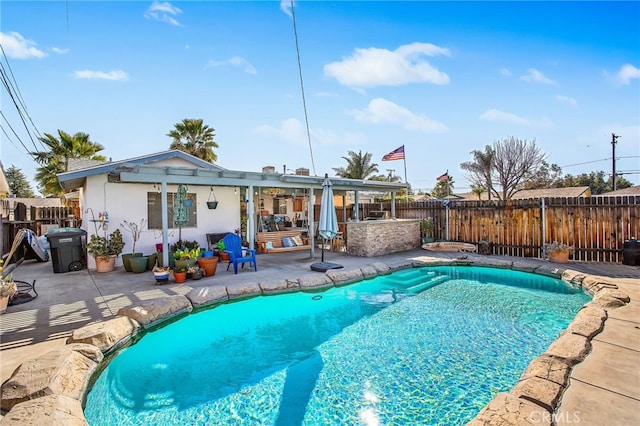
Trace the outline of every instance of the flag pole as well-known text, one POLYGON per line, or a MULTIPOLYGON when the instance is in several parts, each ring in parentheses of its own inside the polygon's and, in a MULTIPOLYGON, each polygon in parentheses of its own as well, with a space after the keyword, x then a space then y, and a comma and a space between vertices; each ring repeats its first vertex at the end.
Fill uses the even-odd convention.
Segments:
MULTIPOLYGON (((408 184, 407 178, 406 161, 406 149, 404 145, 403 146, 403 155, 404 171, 405 183, 408 184)), ((407 188, 407 195, 409 195, 409 188, 407 188)))

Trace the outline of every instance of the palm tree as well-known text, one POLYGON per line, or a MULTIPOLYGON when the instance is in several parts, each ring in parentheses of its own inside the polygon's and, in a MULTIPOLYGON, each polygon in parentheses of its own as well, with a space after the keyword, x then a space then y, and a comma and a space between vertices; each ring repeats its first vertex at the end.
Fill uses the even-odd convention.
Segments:
MULTIPOLYGON (((356 152, 352 151, 348 151, 348 157, 341 157, 346 160, 348 164, 346 168, 343 167, 333 168, 337 176, 345 178, 356 179, 373 179, 378 177, 373 174, 378 173, 378 164, 371 163, 372 154, 367 152, 363 154, 362 151, 356 152)), ((382 181, 387 179, 384 175, 382 181)))
POLYGON ((69 170, 69 160, 82 158, 99 161, 106 161, 106 156, 96 154, 105 148, 100 144, 90 141, 88 133, 78 132, 72 135, 58 129, 59 138, 47 133, 38 139, 48 148, 48 151, 37 151, 29 153, 34 157, 34 160, 41 166, 36 169, 35 179, 38 184, 38 188, 45 197, 50 196, 61 196, 64 192, 57 179, 57 174, 65 172, 69 170))
POLYGON ((183 151, 208 162, 215 162, 218 156, 213 152, 213 148, 220 148, 214 139, 215 135, 215 129, 203 124, 203 119, 183 119, 182 122, 174 124, 175 129, 166 134, 173 139, 169 149, 177 149, 183 151))
POLYGON ((460 166, 461 168, 469 173, 467 177, 473 185, 484 187, 487 191, 489 200, 491 200, 492 193, 494 192, 493 183, 493 178, 495 151, 490 145, 486 145, 484 151, 476 150, 471 151, 471 155, 473 156, 473 161, 464 162, 460 166))

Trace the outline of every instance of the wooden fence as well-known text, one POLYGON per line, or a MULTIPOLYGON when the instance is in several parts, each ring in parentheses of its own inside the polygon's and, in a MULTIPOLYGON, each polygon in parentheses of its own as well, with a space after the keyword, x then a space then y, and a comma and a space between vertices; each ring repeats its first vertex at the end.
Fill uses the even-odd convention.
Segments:
MULTIPOLYGON (((418 202, 396 202, 396 218, 433 218, 435 225, 434 237, 438 239, 476 243, 487 238, 491 244, 493 254, 524 257, 543 257, 543 244, 555 241, 571 245, 575 248, 572 260, 608 262, 621 262, 624 241, 640 236, 640 196, 552 198, 499 201, 450 201, 447 208, 441 200, 418 202)), ((390 210, 390 203, 374 203, 361 206, 360 218, 366 218, 369 211, 390 210)))

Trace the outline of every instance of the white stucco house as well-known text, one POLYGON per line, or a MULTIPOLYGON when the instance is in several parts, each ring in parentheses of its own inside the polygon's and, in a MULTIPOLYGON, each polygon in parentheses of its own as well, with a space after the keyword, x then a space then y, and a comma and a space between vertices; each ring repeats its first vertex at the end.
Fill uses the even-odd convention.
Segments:
MULTIPOLYGON (((299 212, 313 232, 313 204, 320 202, 324 176, 311 176, 229 170, 178 150, 170 150, 119 161, 100 163, 83 161, 70 167, 70 171, 57 175, 64 190, 77 192, 82 216, 82 227, 90 238, 92 234, 104 235, 120 228, 126 243, 124 253, 131 252, 133 238, 121 224, 125 221, 139 223, 143 220, 145 224, 135 250, 144 254, 156 253, 156 243, 166 247, 179 239, 198 242, 201 247, 207 247, 206 233, 232 232, 241 227, 241 208, 247 208, 246 240, 253 249, 259 215, 265 212, 280 214, 275 209, 276 202, 286 210, 297 201, 306 208, 299 212), (180 184, 186 185, 188 197, 194 203, 188 208, 189 224, 180 228, 174 226, 172 215, 174 198, 180 184), (211 210, 206 203, 215 197, 219 205, 211 210)), ((343 195, 352 190, 357 204, 359 191, 375 191, 391 193, 393 198, 396 192, 406 188, 405 183, 397 183, 347 179, 330 177, 334 193, 343 195)), ((88 257, 88 268, 95 268, 94 259, 88 257)), ((168 250, 163 250, 164 262, 168 262, 168 250)))

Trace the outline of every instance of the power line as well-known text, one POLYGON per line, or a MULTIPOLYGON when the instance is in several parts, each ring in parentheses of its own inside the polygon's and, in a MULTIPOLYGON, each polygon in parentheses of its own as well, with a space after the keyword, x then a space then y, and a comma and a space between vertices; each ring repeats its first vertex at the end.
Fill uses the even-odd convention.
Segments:
POLYGON ((313 155, 310 133, 308 116, 306 104, 302 72, 298 39, 293 0, 291 0, 291 10, 293 25, 296 47, 297 59, 299 71, 299 75, 302 95, 303 106, 306 124, 306 128, 313 172, 314 175, 317 175, 313 155))
MULTIPOLYGON (((607 158, 598 160, 589 161, 580 163, 571 164, 562 166, 559 166, 562 168, 576 166, 582 165, 599 162, 612 160, 611 159, 611 157, 607 158)), ((638 158, 640 158, 640 156, 620 156, 615 158, 619 159, 638 158)))
MULTIPOLYGON (((20 138, 7 119, 2 111, 0 111, 0 115, 4 120, 7 124, 7 125, 20 143, 24 149, 26 154, 27 155, 31 156, 31 158, 35 160, 35 158, 31 153, 24 143, 20 138)), ((4 126, 0 125, 0 127, 7 138, 18 151, 20 151, 20 150, 16 145, 12 139, 10 138, 5 129, 4 126)))
POLYGON ((0 62, 0 77, 4 86, 12 101, 36 152, 38 150, 31 131, 30 130, 25 119, 25 115, 27 117, 29 122, 35 131, 36 138, 40 143, 43 150, 45 147, 39 139, 41 135, 34 123, 29 113, 21 93, 5 52, 3 47, 0 43, 0 50, 4 59, 4 62, 0 62), (8 69, 11 79, 8 76, 4 63, 8 69))
MULTIPOLYGON (((11 67, 6 56, 3 48, 0 43, 0 50, 1 50, 6 63, 14 83, 17 94, 23 109, 28 117, 30 122, 34 129, 37 136, 42 137, 37 127, 33 121, 29 113, 28 109, 20 91, 16 80, 11 67)), ((41 143, 42 147, 45 148, 44 144, 41 143)))

